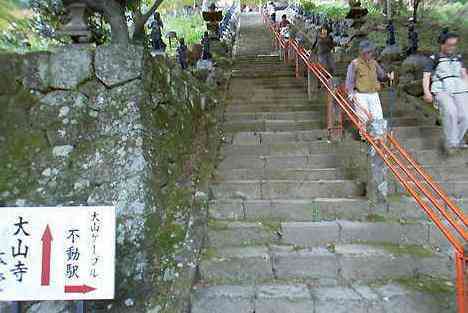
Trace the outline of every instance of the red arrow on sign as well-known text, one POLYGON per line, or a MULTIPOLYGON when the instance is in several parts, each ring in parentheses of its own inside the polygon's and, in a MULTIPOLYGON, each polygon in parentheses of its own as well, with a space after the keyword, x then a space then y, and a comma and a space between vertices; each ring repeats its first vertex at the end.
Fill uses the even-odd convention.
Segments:
POLYGON ((95 288, 84 284, 82 285, 66 285, 65 288, 65 293, 88 293, 93 291, 97 289, 95 288))
POLYGON ((50 275, 51 253, 51 246, 53 238, 52 237, 49 225, 47 225, 42 237, 42 264, 41 285, 44 286, 48 286, 50 283, 50 275))

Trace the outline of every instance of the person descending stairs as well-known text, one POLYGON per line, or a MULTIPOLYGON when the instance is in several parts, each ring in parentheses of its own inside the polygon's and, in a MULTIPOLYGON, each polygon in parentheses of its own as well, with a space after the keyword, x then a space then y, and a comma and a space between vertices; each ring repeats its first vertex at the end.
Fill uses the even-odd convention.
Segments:
MULTIPOLYGON (((295 78, 292 65, 284 64, 277 54, 272 54, 272 35, 263 24, 260 15, 250 13, 241 15, 240 36, 230 86, 230 102, 226 108, 224 128, 226 139, 222 151, 223 157, 211 186, 210 218, 208 236, 199 268, 199 279, 193 288, 191 313, 326 313, 334 312, 431 313, 456 312, 453 285, 454 272, 452 255, 432 248, 444 240, 425 219, 419 217, 408 223, 383 215, 376 218, 369 215, 369 206, 364 185, 345 172, 342 160, 366 157, 342 152, 338 143, 328 142, 324 122, 326 97, 320 94, 309 102, 303 81, 295 78)), ((398 123, 413 125, 414 118, 402 117, 398 123)), ((402 134, 410 133, 406 130, 396 130, 402 134)))

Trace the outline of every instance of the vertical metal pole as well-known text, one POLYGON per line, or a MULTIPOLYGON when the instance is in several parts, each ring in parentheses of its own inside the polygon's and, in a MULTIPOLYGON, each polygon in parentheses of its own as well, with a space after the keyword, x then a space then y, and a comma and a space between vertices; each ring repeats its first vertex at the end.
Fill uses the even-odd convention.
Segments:
POLYGON ((288 50, 289 52, 289 47, 287 43, 286 46, 284 48, 284 63, 288 63, 289 54, 288 50))
MULTIPOLYGON (((315 92, 317 92, 318 86, 318 81, 316 77, 314 75, 312 71, 308 68, 308 94, 309 100, 312 100, 315 92)), ((313 54, 311 53, 310 57, 309 58, 309 63, 313 64, 315 61, 313 54)))
MULTIPOLYGON (((333 108, 333 100, 331 96, 327 92, 327 122, 328 136, 330 140, 334 139, 334 127, 333 108)), ((327 83, 331 88, 331 82, 329 81, 327 83)))
POLYGON ((76 313, 86 313, 86 306, 85 301, 78 301, 76 304, 76 313))
POLYGON ((295 72, 296 78, 300 78, 299 71, 300 73, 300 62, 299 58, 300 59, 297 51, 295 51, 296 65, 295 63, 296 67, 295 72))
POLYGON ((307 86, 308 100, 311 101, 312 99, 312 85, 313 75, 309 68, 308 70, 307 68, 307 86))
POLYGON ((11 313, 21 313, 21 302, 15 301, 16 302, 11 302, 11 313))
POLYGON ((468 308, 468 260, 467 255, 468 249, 468 245, 467 245, 464 252, 465 256, 460 254, 461 253, 455 252, 456 268, 456 282, 457 280, 456 287, 457 298, 458 312, 461 313, 465 313, 468 308))

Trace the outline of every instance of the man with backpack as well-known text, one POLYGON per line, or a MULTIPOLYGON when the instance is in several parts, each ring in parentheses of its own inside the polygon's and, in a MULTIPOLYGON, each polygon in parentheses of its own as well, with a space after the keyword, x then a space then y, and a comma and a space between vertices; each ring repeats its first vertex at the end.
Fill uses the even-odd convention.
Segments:
POLYGON ((444 30, 439 37, 440 52, 430 57, 431 61, 424 70, 423 82, 424 96, 424 100, 429 103, 436 101, 441 112, 445 139, 445 147, 448 151, 452 149, 468 148, 468 146, 463 140, 468 128, 468 73, 461 56, 455 53, 459 39, 459 35, 444 30))

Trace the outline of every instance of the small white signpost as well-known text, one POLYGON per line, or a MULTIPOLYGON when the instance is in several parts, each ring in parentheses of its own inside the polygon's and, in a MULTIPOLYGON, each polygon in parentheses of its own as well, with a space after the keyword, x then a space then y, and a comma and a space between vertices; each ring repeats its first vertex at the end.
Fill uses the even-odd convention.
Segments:
POLYGON ((59 300, 75 300, 114 299, 115 236, 115 227, 116 219, 114 207, 5 207, 0 209, 0 301, 59 300))

